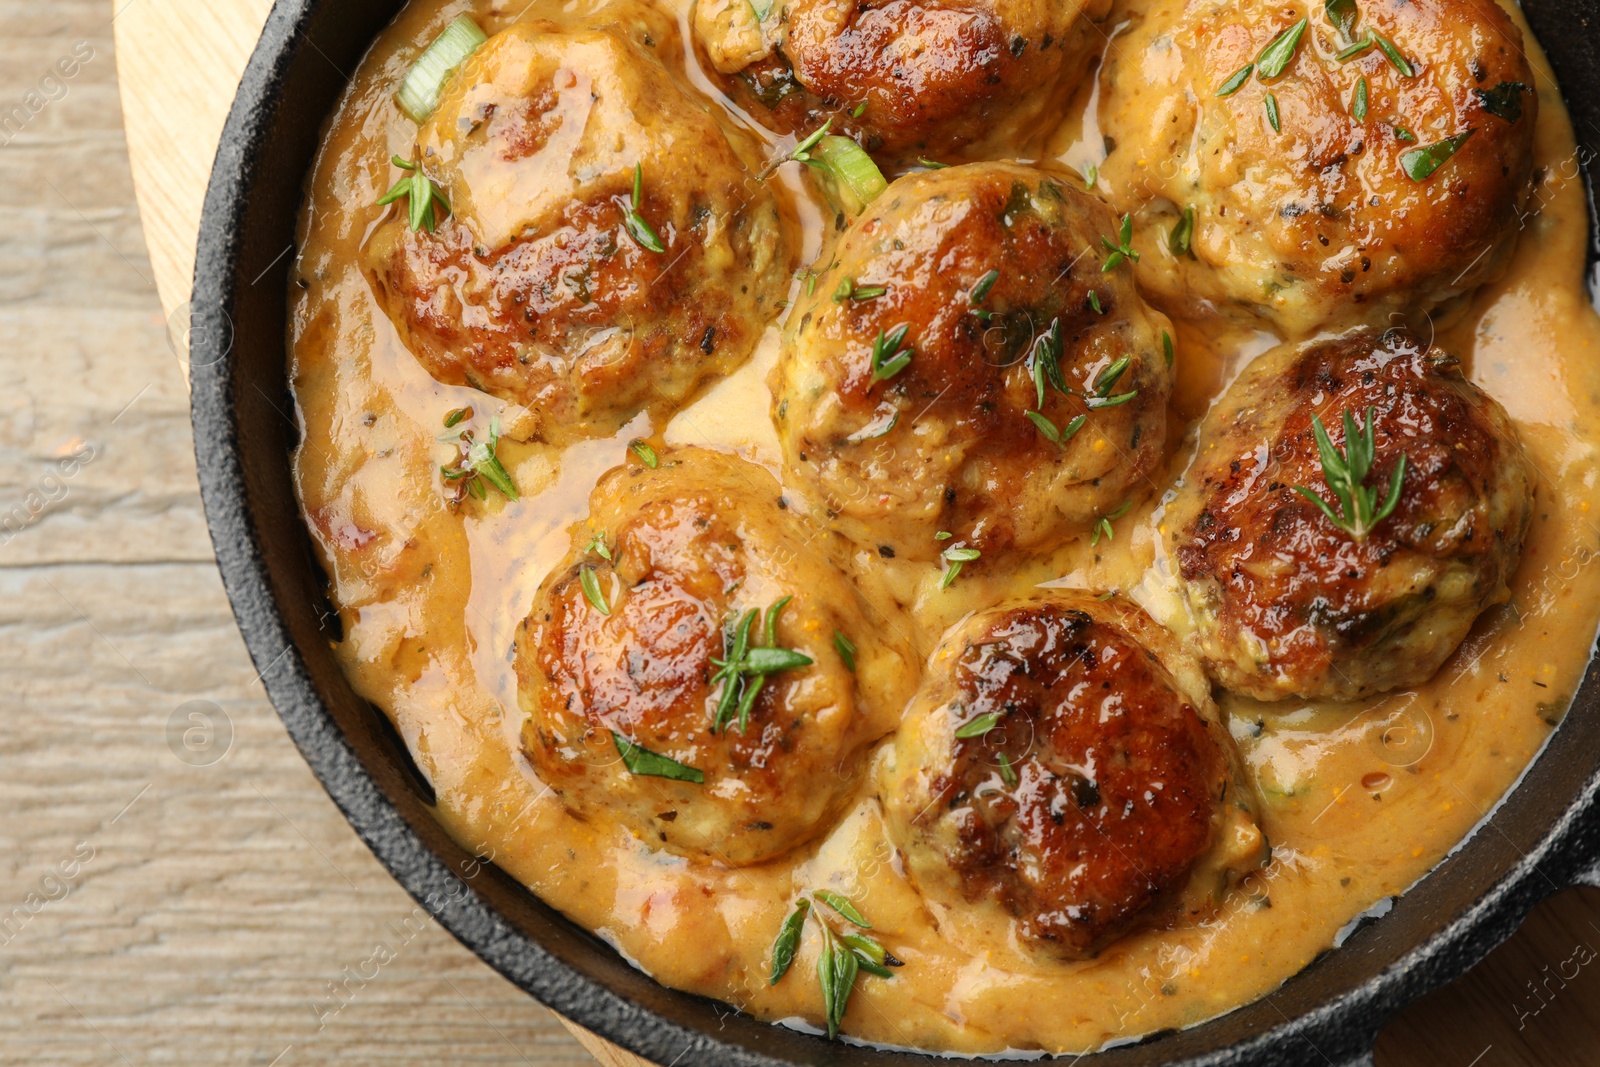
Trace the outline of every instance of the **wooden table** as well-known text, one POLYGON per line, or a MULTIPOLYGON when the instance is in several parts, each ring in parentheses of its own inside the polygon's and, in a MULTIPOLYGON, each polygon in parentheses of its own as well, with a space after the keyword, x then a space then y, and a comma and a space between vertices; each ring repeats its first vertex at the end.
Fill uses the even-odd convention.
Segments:
MULTIPOLYGON (((378 989, 379 979, 361 979, 347 998, 330 991, 346 971, 322 969, 326 988, 283 994, 274 971, 274 941, 293 945, 293 952, 316 953, 306 928, 336 931, 365 922, 363 907, 378 898, 395 916, 378 936, 393 937, 413 919, 399 903, 404 897, 340 820, 330 803, 319 791, 266 707, 229 618, 212 570, 204 567, 205 551, 189 457, 176 454, 185 434, 178 360, 170 360, 161 381, 143 388, 122 411, 115 410, 122 397, 110 389, 101 404, 110 427, 143 404, 163 413, 156 457, 133 461, 105 460, 85 474, 79 496, 113 496, 119 480, 105 477, 114 463, 140 493, 149 493, 154 470, 179 469, 181 513, 164 524, 160 515, 139 526, 138 516, 116 515, 108 530, 92 530, 90 556, 52 563, 61 550, 30 530, 0 548, 12 558, 0 557, 0 612, 0 662, 31 657, 33 668, 53 664, 75 680, 70 690, 97 685, 153 662, 173 669, 173 678, 143 678, 146 688, 159 689, 169 705, 192 689, 214 708, 226 700, 233 731, 249 735, 252 747, 234 758, 226 785, 204 779, 174 783, 172 766, 143 786, 134 753, 106 752, 114 771, 99 776, 93 787, 104 794, 69 820, 95 857, 82 870, 117 862, 116 827, 126 815, 133 828, 125 830, 144 851, 205 853, 208 818, 229 824, 223 838, 235 854, 240 846, 237 820, 267 819, 259 834, 284 856, 276 863, 213 862, 214 896, 231 897, 241 892, 257 914, 248 919, 235 910, 232 917, 259 924, 244 937, 219 944, 212 963, 225 971, 220 977, 162 975, 159 964, 122 966, 158 933, 160 913, 151 929, 142 929, 137 906, 124 932, 105 916, 81 925, 85 942, 63 959, 50 951, 18 956, 0 932, 1 974, 37 973, 50 987, 22 1005, 22 1014, 4 1013, 0 1025, 0 1049, 20 1049, 29 1044, 43 1052, 34 1059, 51 1059, 48 1042, 27 1025, 27 1018, 82 1035, 83 1045, 61 1045, 61 1059, 110 1063, 108 1045, 130 1063, 122 1048, 155 1051, 166 1047, 144 1027, 188 1035, 175 1058, 183 1062, 217 1062, 207 1054, 182 1055, 182 1049, 228 1049, 235 1060, 288 1066, 301 1057, 318 1060, 321 1038, 295 1039, 273 1025, 278 1037, 263 1041, 269 1007, 252 1017, 245 1004, 253 997, 303 997, 321 1025, 360 1012, 360 1000, 385 1000, 387 1010, 366 1020, 369 1040, 340 1041, 338 1062, 394 1062, 423 1048, 420 1062, 466 1060, 468 1038, 445 1022, 418 1016, 413 1001, 428 1001, 437 976, 473 1010, 463 1023, 479 1030, 478 1039, 495 1032, 527 1064, 568 1064, 572 1055, 537 1029, 530 1039, 530 1003, 432 925, 418 921, 422 934, 406 940, 401 962, 411 973, 395 974, 392 986, 406 985, 402 993, 378 989), (118 996, 128 1001, 128 990, 99 989, 93 982, 94 961, 103 952, 118 963, 99 982, 113 977, 204 988, 197 1001, 212 1008, 203 1025, 179 1024, 161 1002, 145 1011, 117 1011, 118 996), (198 807, 165 827, 190 836, 174 841, 138 834, 138 811, 152 790, 164 790, 198 807), (185 675, 181 658, 206 655, 211 672, 225 672, 230 681, 208 687, 185 675), (247 875, 281 869, 287 876, 282 886, 228 885, 239 869, 247 875), (172 633, 149 635, 152 602, 180 617, 172 633), (88 670, 50 634, 49 625, 60 625, 72 652, 88 645, 88 670), (12 617, 26 617, 28 632, 43 632, 36 642, 18 633, 12 617), (536 1062, 522 1049, 528 1039, 542 1042, 536 1062), (39 602, 49 606, 44 612, 23 610, 39 602), (194 633, 195 618, 203 622, 202 633, 194 633), (118 798, 129 804, 118 813, 118 798), (193 574, 197 562, 206 574, 193 574), (106 555, 104 566, 93 555, 106 555)), ((159 293, 163 321, 187 304, 194 265, 194 248, 206 178, 236 84, 270 6, 269 0, 110 0, 114 8, 115 55, 130 161, 149 258, 145 263, 117 222, 109 221, 90 190, 76 189, 82 175, 66 173, 89 163, 72 146, 75 134, 67 114, 75 99, 106 79, 108 55, 83 64, 83 92, 74 87, 39 127, 60 135, 45 148, 54 152, 53 164, 17 174, 9 155, 0 155, 0 177, 16 188, 19 178, 43 178, 22 186, 61 218, 70 233, 66 245, 81 243, 100 252, 91 269, 118 277, 111 303, 118 307, 143 286, 159 293)), ((1600 945, 1600 893, 1564 893, 1540 908, 1521 933, 1461 981, 1412 1007, 1387 1029, 1379 1045, 1379 1064, 1390 1067, 1430 1064, 1487 1067, 1496 1064, 1581 1066, 1600 1063, 1600 966, 1582 968, 1577 977, 1551 979, 1580 946, 1600 945)), ((46 14, 27 0, 0 0, 0 63, 0 70, 26 69, 27 77, 0 76, 6 104, 26 91, 79 37, 104 47, 104 16, 93 17, 108 0, 55 0, 46 14), (27 32, 11 35, 8 19, 19 21, 27 32)), ((24 338, 57 338, 67 332, 86 353, 119 349, 130 335, 127 323, 61 327, 70 317, 44 299, 32 310, 13 311, 14 301, 0 303, 6 317, 18 317, 24 338)), ((48 846, 30 836, 13 842, 0 829, 0 853, 26 859, 28 869, 0 879, 17 896, 35 884, 26 876, 71 860, 77 843, 73 833, 51 821, 48 846)), ((45 794, 59 775, 37 773, 37 761, 14 756, 0 741, 0 801, 34 784, 45 794)), ((56 765, 74 768, 75 742, 48 722, 25 716, 21 736, 32 738, 56 765)), ((19 382, 27 400, 57 394, 62 383, 48 374, 29 376, 20 370, 29 350, 27 343, 8 357, 8 382, 19 382)), ((608 1067, 645 1067, 641 1061, 566 1023, 584 1047, 608 1067)), ((64 688, 45 699, 45 708, 94 721, 81 696, 67 702, 64 688)), ((80 315, 86 309, 104 310, 106 292, 95 285, 68 306, 80 315)), ((170 723, 179 720, 179 737, 187 721, 161 707, 151 724, 157 729, 165 723, 169 749, 179 752, 170 723)), ((50 801, 29 794, 13 808, 23 825, 50 801)), ((26 287, 27 266, 0 276, 12 290, 26 287)), ((0 683, 34 679, 34 671, 7 666, 0 683)), ((19 474, 4 466, 6 486, 28 488, 32 474, 19 474)), ((207 767, 204 745, 196 763, 179 758, 187 772, 207 767)), ((84 357, 103 383, 111 365, 84 357)), ((57 347, 37 340, 41 357, 60 358, 57 347)), ((162 320, 146 321, 140 334, 145 345, 162 320)), ((158 890, 140 884, 124 890, 158 897, 158 890)), ((47 907, 70 914, 71 896, 47 907)), ((275 965, 294 969, 294 961, 276 958, 275 965)), ((176 877, 186 893, 199 890, 176 877)), ((5 238, 0 238, 0 263, 6 253, 5 238)), ((38 924, 51 920, 42 909, 38 924)), ((181 993, 195 1000, 194 988, 181 993)), ((11 293, 0 287, 0 300, 11 293)))

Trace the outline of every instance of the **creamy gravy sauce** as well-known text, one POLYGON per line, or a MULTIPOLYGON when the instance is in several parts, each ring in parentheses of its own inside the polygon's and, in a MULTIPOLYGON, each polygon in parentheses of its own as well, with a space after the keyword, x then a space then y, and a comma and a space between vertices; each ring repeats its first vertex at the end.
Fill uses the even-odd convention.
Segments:
MULTIPOLYGON (((400 344, 359 270, 358 248, 384 210, 373 206, 392 180, 388 157, 409 154, 416 131, 390 100, 410 57, 454 15, 470 11, 492 33, 520 12, 485 2, 415 0, 375 44, 330 123, 302 216, 290 339, 293 388, 306 434, 293 462, 308 522, 322 551, 346 635, 334 648, 358 691, 389 714, 437 792, 439 821, 464 845, 495 862, 665 984, 722 999, 760 1018, 813 1026, 821 1017, 810 942, 788 981, 767 986, 768 949, 797 891, 828 885, 854 898, 904 965, 890 981, 862 976, 844 1024, 851 1037, 890 1045, 973 1053, 1019 1050, 1084 1051, 1163 1028, 1188 1026, 1265 995, 1331 945, 1351 918, 1413 884, 1468 835, 1537 753, 1568 704, 1588 656, 1600 608, 1600 530, 1594 509, 1600 429, 1600 326, 1582 288, 1587 212, 1570 127, 1548 67, 1528 37, 1540 95, 1536 158, 1542 174, 1511 270, 1438 332, 1438 338, 1509 411, 1540 474, 1535 520, 1510 602, 1485 614, 1464 646, 1430 684, 1353 707, 1221 701, 1257 785, 1274 859, 1205 924, 1131 934, 1090 962, 1035 965, 1004 943, 975 958, 945 941, 887 841, 868 774, 855 807, 827 838, 780 861, 744 870, 699 866, 648 848, 614 826, 571 819, 520 754, 512 633, 587 507, 589 489, 637 437, 731 447, 780 473, 765 381, 778 351, 774 325, 752 361, 660 428, 643 415, 613 439, 585 442, 562 452, 503 440, 500 452, 523 497, 448 510, 436 472, 451 450, 436 441, 444 412, 463 405, 496 412, 500 403, 469 389, 438 385, 400 344)), ((940 592, 937 567, 858 558, 869 598, 922 654, 963 613, 1039 583, 1128 591, 1173 628, 1184 624, 1165 579, 1159 492, 1117 523, 1115 539, 1092 550, 1086 539, 1001 579, 975 574, 940 592)), ((1180 321, 1169 484, 1187 463, 1198 418, 1241 366, 1275 340, 1262 332, 1180 321)), ((1079 166, 1096 160, 1092 81, 1051 148, 1063 162, 1079 166)), ((805 234, 802 263, 821 251, 823 214, 793 165, 779 173, 805 234)), ((692 85, 716 95, 681 41, 673 43, 692 85)), ((775 156, 790 142, 765 136, 775 156)))

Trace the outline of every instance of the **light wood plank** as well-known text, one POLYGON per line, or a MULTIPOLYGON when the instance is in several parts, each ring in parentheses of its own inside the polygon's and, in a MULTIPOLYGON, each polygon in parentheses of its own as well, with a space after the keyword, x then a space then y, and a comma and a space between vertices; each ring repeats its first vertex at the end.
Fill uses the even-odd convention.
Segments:
MULTIPOLYGON (((319 1030, 312 998, 414 916, 414 907, 342 823, 295 753, 254 682, 211 566, 187 451, 181 365, 163 343, 163 318, 188 300, 199 211, 217 140, 238 79, 271 3, 267 0, 116 0, 111 26, 103 0, 0 0, 0 92, 18 99, 48 64, 82 38, 100 50, 73 85, 0 154, 0 179, 12 168, 37 200, 13 207, 0 238, 0 328, 36 342, 0 355, 11 388, 1 400, 0 478, 8 500, 34 485, 51 450, 77 437, 102 441, 106 449, 26 531, 0 548, 0 673, 0 683, 24 697, 24 728, 0 754, 0 799, 15 816, 0 826, 0 889, 17 901, 83 839, 101 843, 82 880, 2 948, 0 1048, 19 1062, 114 1062, 111 1044, 137 1062, 360 1063, 514 1062, 566 1067, 584 1055, 534 1018, 532 1004, 429 922, 319 1030), (235 723, 237 751, 211 769, 185 767, 161 743, 166 716, 184 698, 215 701, 235 723), (112 30, 139 216, 127 198, 117 132, 106 127, 107 43, 112 30), (91 315, 50 280, 64 274, 93 279, 96 306, 127 309, 91 315), (61 395, 61 358, 89 391, 61 395), (107 822, 145 784, 150 787, 120 821, 107 822), (149 603, 163 604, 162 621, 152 628, 149 603), (141 220, 149 258, 136 244, 141 220)), ((1551 981, 1580 946, 1600 946, 1600 892, 1567 892, 1541 907, 1520 934, 1464 979, 1404 1012, 1379 1042, 1382 1067, 1585 1067, 1600 1061, 1600 968, 1586 964, 1573 979, 1551 981)), ((643 1063, 569 1023, 571 1032, 605 1067, 641 1067, 643 1063)))

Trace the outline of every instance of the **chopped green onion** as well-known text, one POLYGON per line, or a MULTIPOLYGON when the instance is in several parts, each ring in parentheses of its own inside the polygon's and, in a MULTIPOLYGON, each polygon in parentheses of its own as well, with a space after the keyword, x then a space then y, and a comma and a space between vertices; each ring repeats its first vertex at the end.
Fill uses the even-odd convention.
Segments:
POLYGON ((420 126, 432 114, 447 83, 459 65, 487 40, 487 36, 469 16, 461 15, 451 21, 418 58, 407 73, 395 97, 400 109, 420 126))
POLYGON ((858 214, 888 187, 885 178, 870 156, 851 138, 835 135, 821 137, 811 154, 832 177, 835 187, 841 194, 841 205, 848 213, 858 214))

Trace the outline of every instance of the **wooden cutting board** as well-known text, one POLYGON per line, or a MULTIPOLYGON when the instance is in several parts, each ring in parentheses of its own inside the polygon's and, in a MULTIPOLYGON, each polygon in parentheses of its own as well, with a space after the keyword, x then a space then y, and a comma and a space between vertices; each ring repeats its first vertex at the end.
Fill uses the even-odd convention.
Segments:
MULTIPOLYGON (((222 129, 240 78, 271 7, 271 0, 207 0, 203 3, 168 0, 113 0, 115 52, 129 153, 142 225, 163 310, 170 322, 186 322, 186 316, 174 314, 190 300, 197 237, 204 195, 222 129)), ((604 1067, 652 1067, 647 1061, 622 1050, 563 1018, 562 1023, 604 1067)))

